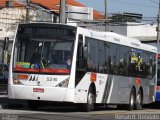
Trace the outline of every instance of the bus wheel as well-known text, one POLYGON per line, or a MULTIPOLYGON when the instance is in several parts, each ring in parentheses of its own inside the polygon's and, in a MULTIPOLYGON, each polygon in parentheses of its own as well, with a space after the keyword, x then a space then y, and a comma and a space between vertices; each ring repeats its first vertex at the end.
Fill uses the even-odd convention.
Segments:
POLYGON ((130 95, 129 101, 128 110, 130 110, 130 111, 134 109, 135 101, 135 90, 132 88, 130 95))
POLYGON ((82 110, 86 112, 89 112, 94 109, 95 97, 95 95, 92 88, 91 86, 88 92, 87 101, 88 102, 82 105, 82 110))
POLYGON ((33 110, 37 110, 39 106, 38 102, 39 103, 38 101, 28 100, 30 101, 27 101, 29 109, 33 110))
POLYGON ((142 92, 143 91, 139 90, 137 96, 136 95, 136 100, 135 109, 138 110, 142 109, 142 106, 143 102, 142 104, 143 99, 142 96, 142 92))

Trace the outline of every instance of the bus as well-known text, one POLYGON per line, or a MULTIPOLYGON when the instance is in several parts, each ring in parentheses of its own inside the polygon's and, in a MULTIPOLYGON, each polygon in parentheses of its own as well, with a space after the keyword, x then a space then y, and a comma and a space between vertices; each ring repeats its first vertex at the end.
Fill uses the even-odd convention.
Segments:
POLYGON ((157 81, 156 92, 156 96, 155 101, 153 105, 156 105, 160 103, 160 55, 159 51, 160 47, 158 43, 157 45, 157 41, 153 40, 154 41, 147 41, 143 42, 143 43, 151 45, 157 47, 157 81))
POLYGON ((157 57, 158 64, 157 73, 157 82, 156 93, 156 97, 155 102, 158 103, 160 102, 160 54, 158 54, 157 57))
POLYGON ((8 97, 11 99, 20 99, 27 100, 29 108, 36 109, 39 107, 41 102, 66 103, 72 103, 79 106, 84 111, 88 112, 94 109, 96 105, 104 104, 109 105, 115 105, 119 108, 123 107, 129 110, 137 109, 141 109, 143 104, 151 103, 155 101, 155 88, 157 81, 157 63, 156 65, 157 59, 156 55, 157 51, 157 48, 149 45, 142 44, 139 40, 127 37, 111 32, 101 32, 75 26, 59 24, 39 23, 29 23, 27 24, 20 24, 18 25, 12 48, 9 72, 8 93, 8 97))

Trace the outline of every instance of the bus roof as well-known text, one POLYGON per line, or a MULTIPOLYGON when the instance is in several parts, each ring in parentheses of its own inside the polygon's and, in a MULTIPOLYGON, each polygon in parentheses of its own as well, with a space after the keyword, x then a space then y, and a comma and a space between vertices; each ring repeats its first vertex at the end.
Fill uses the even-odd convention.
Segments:
POLYGON ((96 31, 92 30, 79 27, 78 26, 77 32, 79 32, 79 34, 83 34, 84 36, 93 38, 105 41, 114 43, 119 44, 126 46, 127 46, 143 50, 151 52, 157 53, 157 47, 150 45, 141 43, 141 41, 137 39, 129 37, 124 36, 113 32, 106 32, 96 31))

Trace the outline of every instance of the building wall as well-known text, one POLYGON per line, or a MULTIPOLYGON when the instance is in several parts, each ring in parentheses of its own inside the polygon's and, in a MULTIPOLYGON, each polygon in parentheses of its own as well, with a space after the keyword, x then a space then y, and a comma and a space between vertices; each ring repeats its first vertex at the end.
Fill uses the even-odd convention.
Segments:
POLYGON ((128 25, 127 30, 127 36, 131 37, 135 37, 138 38, 143 41, 143 40, 147 40, 145 41, 150 40, 147 38, 155 39, 157 35, 156 26, 158 25, 154 24, 153 25, 149 24, 138 24, 130 23, 133 25, 128 25))
MULTIPOLYGON (((9 50, 10 52, 12 43, 15 33, 16 28, 19 23, 23 23, 26 22, 26 9, 24 8, 2 8, 4 9, 0 9, 0 63, 4 61, 5 60, 1 60, 4 58, 3 55, 3 46, 5 38, 5 37, 9 37, 10 39, 9 50)), ((58 21, 58 17, 59 16, 55 15, 49 13, 51 12, 45 11, 45 9, 38 9, 32 8, 34 9, 30 9, 30 22, 56 22, 58 21)))
POLYGON ((127 26, 125 25, 119 25, 121 24, 117 25, 112 24, 108 25, 107 29, 110 31, 117 33, 122 35, 127 36, 127 26))
POLYGON ((130 37, 133 37, 138 39, 142 41, 147 41, 156 40, 157 33, 156 28, 157 25, 156 24, 150 25, 152 24, 138 23, 133 23, 129 22, 127 23, 122 23, 118 25, 109 25, 108 27, 109 31, 112 31, 117 33, 123 35, 130 37))

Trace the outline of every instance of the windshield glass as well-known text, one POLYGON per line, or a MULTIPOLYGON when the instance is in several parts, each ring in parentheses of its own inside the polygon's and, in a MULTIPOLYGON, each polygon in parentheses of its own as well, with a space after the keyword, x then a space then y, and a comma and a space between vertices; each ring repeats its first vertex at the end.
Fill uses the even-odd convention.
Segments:
POLYGON ((14 71, 21 72, 29 72, 50 73, 66 73, 66 74, 70 72, 74 44, 75 36, 75 31, 74 29, 70 29, 55 27, 19 27, 19 28, 15 45, 14 54, 14 71))

